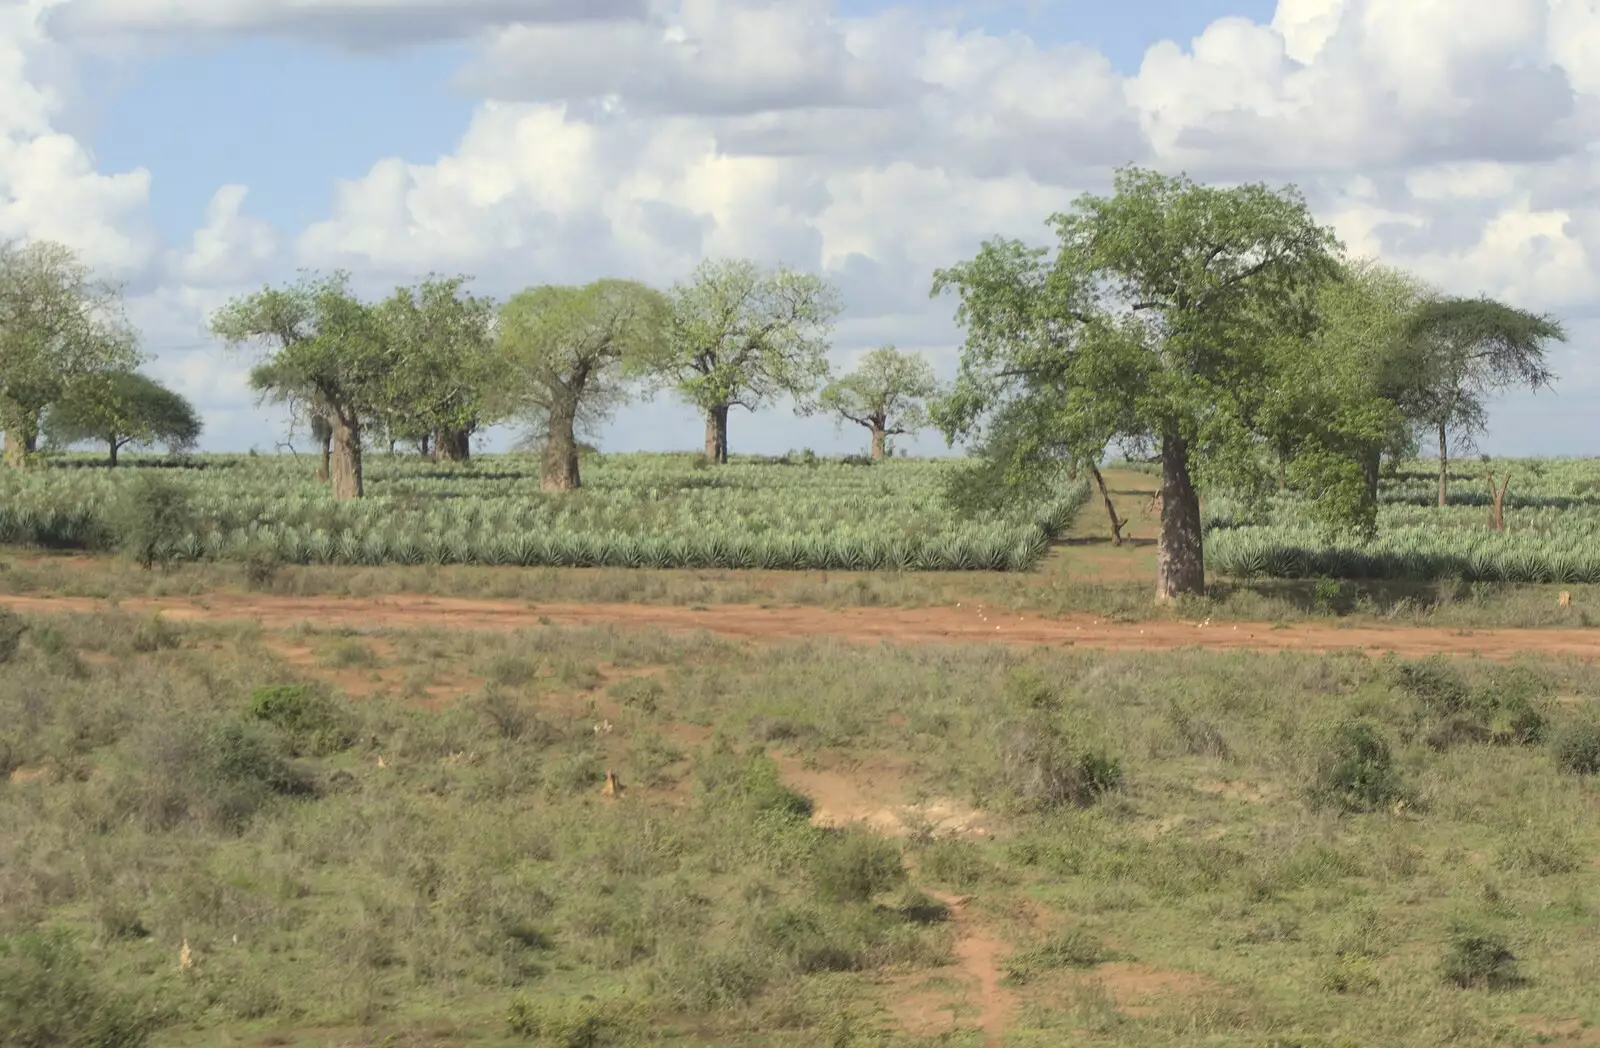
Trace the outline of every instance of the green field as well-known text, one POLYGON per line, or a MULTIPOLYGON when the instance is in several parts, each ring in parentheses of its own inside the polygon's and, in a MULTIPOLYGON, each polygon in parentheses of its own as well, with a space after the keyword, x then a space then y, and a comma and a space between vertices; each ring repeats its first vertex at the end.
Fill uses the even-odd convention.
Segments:
POLYGON ((1512 478, 1505 499, 1505 532, 1490 530, 1487 465, 1472 473, 1461 467, 1452 470, 1449 506, 1437 507, 1437 467, 1427 463, 1405 463, 1381 488, 1377 539, 1367 543, 1331 539, 1307 519, 1303 502, 1292 497, 1277 499, 1263 511, 1252 512, 1225 497, 1207 502, 1207 566, 1231 577, 1404 579, 1423 580, 1455 578, 1467 582, 1600 583, 1600 460, 1495 460, 1493 469, 1512 478))
MULTIPOLYGON (((308 459, 206 454, 175 464, 152 458, 110 471, 88 456, 58 456, 45 469, 0 472, 0 544, 105 552, 119 547, 119 509, 134 482, 156 472, 188 492, 194 523, 162 546, 161 556, 178 561, 240 562, 264 556, 286 565, 420 565, 896 571, 1030 571, 1077 522, 1080 534, 1101 516, 1086 482, 1066 483, 1049 499, 970 516, 945 503, 943 481, 962 464, 955 460, 893 460, 877 465, 805 455, 737 458, 725 467, 707 468, 693 455, 592 455, 580 492, 542 493, 535 457, 486 454, 465 465, 442 465, 411 457, 371 456, 367 499, 334 502, 312 476, 308 459)), ((1454 473, 1449 507, 1435 506, 1436 479, 1426 463, 1405 463, 1382 483, 1378 537, 1368 543, 1330 534, 1310 520, 1304 499, 1290 493, 1250 506, 1219 490, 1204 495, 1208 569, 1217 577, 1239 579, 1458 580, 1467 583, 1600 583, 1600 460, 1500 460, 1494 469, 1511 475, 1503 533, 1489 528, 1487 482, 1473 471, 1454 473)), ((1124 517, 1141 509, 1123 499, 1124 517)))
POLYGON ((818 640, 761 645, 615 629, 370 634, 174 626, 116 613, 5 621, 0 721, 0 1044, 197 1046, 438 1045, 921 1048, 1082 1045, 1099 1048, 1581 1045, 1597 1021, 1600 731, 1594 666, 1555 658, 1504 666, 1285 654, 1022 652, 984 646, 853 646, 818 640), (621 796, 603 794, 605 771, 619 774, 621 796))
MULTIPOLYGON (((580 492, 542 493, 536 457, 482 455, 466 466, 442 466, 417 458, 369 457, 367 498, 336 503, 313 478, 309 459, 208 455, 159 472, 189 493, 195 524, 163 546, 164 559, 237 561, 265 554, 288 564, 398 565, 445 564, 578 567, 722 568, 815 570, 1020 571, 1033 566, 1072 522, 1088 490, 1083 483, 1066 485, 1049 500, 970 518, 955 514, 941 500, 941 482, 956 462, 897 460, 875 466, 806 456, 780 460, 736 459, 725 467, 706 468, 692 455, 608 455, 591 458, 580 492)), ((0 543, 90 550, 115 548, 118 538, 117 509, 129 485, 151 469, 105 469, 82 457, 61 459, 45 470, 0 473, 0 543)))

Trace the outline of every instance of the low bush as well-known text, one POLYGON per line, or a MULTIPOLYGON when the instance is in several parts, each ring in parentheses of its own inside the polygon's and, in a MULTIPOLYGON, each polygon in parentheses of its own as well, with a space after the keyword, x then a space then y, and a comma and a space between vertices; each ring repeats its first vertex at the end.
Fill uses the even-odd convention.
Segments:
POLYGON ((306 796, 315 792, 312 776, 285 760, 272 740, 253 723, 228 719, 210 724, 182 716, 159 721, 148 729, 136 754, 135 769, 128 782, 133 806, 147 827, 166 830, 191 821, 225 832, 240 832, 267 803, 276 797, 306 796))
POLYGON ((1390 745, 1374 724, 1364 720, 1343 722, 1335 728, 1317 756, 1315 776, 1309 793, 1314 804, 1354 812, 1370 812, 1407 798, 1407 794, 1394 763, 1390 745))
POLYGON ((1566 722, 1555 733, 1552 739, 1552 752, 1556 765, 1566 773, 1583 776, 1600 775, 1600 715, 1591 715, 1566 722))
POLYGON ((131 1003, 109 990, 71 940, 62 933, 27 933, 0 938, 0 1043, 9 1048, 137 1048, 148 1040, 149 1023, 136 1013, 131 1003))
POLYGON ((248 710, 252 718, 272 725, 281 731, 296 754, 323 756, 344 750, 353 743, 354 734, 350 716, 333 697, 321 688, 297 683, 259 686, 251 694, 248 710))
POLYGON ((196 522, 187 490, 178 483, 154 473, 141 472, 128 486, 114 510, 112 529, 120 538, 123 553, 147 570, 158 564, 166 565, 175 555, 178 543, 195 530, 196 522))
POLYGON ((1504 938, 1498 934, 1459 925, 1451 932, 1443 965, 1443 974, 1446 981, 1462 988, 1499 989, 1520 985, 1523 981, 1517 967, 1517 959, 1504 938))
POLYGON ((1002 726, 998 757, 1005 806, 1022 811, 1041 811, 1070 806, 1087 807, 1121 786, 1125 775, 1120 761, 1101 750, 1081 747, 1055 716, 1041 713, 1002 726))
POLYGON ((1032 946, 1013 952, 1004 963, 1005 979, 1014 984, 1026 984, 1042 972, 1073 968, 1091 968, 1110 959, 1106 950, 1098 940, 1080 929, 1074 929, 1051 936, 1032 946))
POLYGON ((813 856, 812 878, 818 894, 825 899, 843 903, 867 902, 875 896, 900 886, 906 879, 906 871, 898 848, 894 842, 870 833, 851 829, 832 832, 823 838, 813 856))
POLYGON ((517 995, 507 1008, 506 1025, 513 1036, 529 1039, 549 1048, 606 1048, 634 1044, 642 1028, 636 1007, 625 1000, 588 997, 532 997, 517 995))

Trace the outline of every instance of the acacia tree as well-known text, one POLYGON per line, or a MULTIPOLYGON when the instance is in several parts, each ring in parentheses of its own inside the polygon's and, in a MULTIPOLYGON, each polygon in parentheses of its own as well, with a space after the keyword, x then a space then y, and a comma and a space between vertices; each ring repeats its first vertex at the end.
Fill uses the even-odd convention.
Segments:
MULTIPOLYGON (((1040 255, 1012 242, 989 242, 974 261, 935 273, 933 294, 953 287, 962 298, 957 318, 969 328, 962 359, 966 385, 944 416, 948 438, 964 435, 985 415, 1028 419, 1023 431, 1035 440, 1059 424, 1064 434, 1088 433, 1159 448, 1162 473, 1157 599, 1204 592, 1204 555, 1196 472, 1217 475, 1259 468, 1258 413, 1272 369, 1271 341, 1283 331, 1308 328, 1310 291, 1335 271, 1337 243, 1332 233, 1314 221, 1299 191, 1253 184, 1223 190, 1131 167, 1117 171, 1112 196, 1082 195, 1069 212, 1051 217, 1060 243, 1050 271, 1039 273, 1040 255), (1081 406, 1097 424, 1070 424, 1068 413, 1081 406), (1043 308, 1031 301, 1040 294, 1057 299, 1043 308), (1052 368, 1040 369, 1041 358, 1054 357, 1052 368)), ((1019 454, 1017 466, 1026 471, 1031 459, 1019 454)))
POLYGON ((893 345, 886 345, 867 353, 856 370, 827 384, 820 394, 819 405, 823 410, 867 429, 871 436, 870 455, 875 462, 886 458, 886 437, 913 433, 929 425, 926 401, 935 395, 937 384, 931 366, 920 354, 901 353, 893 345))
POLYGON ((343 499, 363 496, 362 445, 364 425, 385 407, 388 379, 396 360, 375 309, 359 301, 349 290, 349 274, 338 272, 325 278, 305 273, 296 284, 280 289, 268 289, 232 300, 212 316, 212 332, 232 346, 254 344, 266 346, 271 354, 252 369, 249 381, 265 400, 307 406, 311 413, 324 419, 329 429, 330 459, 328 467, 334 498, 343 499))
POLYGON ((0 241, 0 427, 5 433, 5 461, 12 466, 26 466, 37 445, 42 411, 63 395, 71 383, 86 376, 135 367, 141 362, 136 349, 137 336, 122 315, 120 287, 96 279, 70 248, 47 240, 23 245, 0 241))
POLYGON ((650 361, 657 360, 664 351, 670 304, 662 293, 634 281, 602 279, 581 287, 541 286, 518 293, 501 308, 499 330, 500 358, 507 393, 516 411, 535 432, 542 431, 542 489, 571 490, 581 486, 577 430, 597 424, 629 396, 629 381, 650 361))
POLYGON ((127 445, 146 447, 162 443, 173 453, 194 448, 203 425, 190 401, 149 377, 136 372, 122 371, 81 378, 44 415, 43 431, 51 445, 65 447, 92 441, 106 445, 109 465, 116 468, 120 450, 127 445))
POLYGON ((1563 326, 1553 319, 1504 305, 1487 297, 1438 299, 1424 304, 1413 313, 1406 328, 1407 346, 1402 366, 1416 377, 1409 392, 1409 409, 1415 420, 1436 436, 1439 456, 1438 506, 1447 506, 1450 437, 1453 433, 1461 444, 1469 445, 1487 427, 1486 399, 1495 392, 1520 386, 1535 390, 1550 385, 1555 376, 1546 363, 1545 348, 1548 342, 1567 340, 1563 326))
POLYGON ((1280 485, 1290 482, 1311 495, 1313 511, 1327 524, 1352 528, 1369 536, 1375 531, 1381 461, 1411 452, 1413 425, 1408 411, 1417 391, 1417 375, 1405 358, 1406 331, 1416 310, 1433 297, 1432 289, 1409 273, 1368 260, 1357 260, 1342 266, 1336 277, 1323 283, 1314 293, 1315 327, 1307 336, 1276 339, 1273 369, 1260 419, 1280 466, 1280 485))
POLYGON ((470 459, 470 440, 476 430, 497 420, 492 389, 496 381, 493 330, 495 306, 492 300, 465 292, 468 276, 429 277, 413 287, 401 287, 376 309, 394 360, 388 376, 382 422, 391 439, 432 439, 438 457, 450 462, 470 459))
POLYGON ((675 286, 670 293, 671 315, 667 338, 647 366, 657 381, 674 387, 684 399, 706 414, 705 455, 718 464, 728 461, 728 412, 735 406, 754 411, 787 393, 803 405, 828 375, 827 353, 832 324, 841 310, 837 291, 822 278, 779 267, 767 273, 749 260, 704 261, 688 281, 675 286))

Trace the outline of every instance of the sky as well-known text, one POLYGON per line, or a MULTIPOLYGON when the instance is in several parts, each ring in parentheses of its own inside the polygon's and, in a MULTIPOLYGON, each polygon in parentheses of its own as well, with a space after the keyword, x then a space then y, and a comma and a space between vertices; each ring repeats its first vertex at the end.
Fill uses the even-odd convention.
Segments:
MULTIPOLYGON (((207 450, 273 450, 288 434, 281 414, 256 406, 244 380, 252 360, 209 339, 206 318, 227 299, 310 270, 346 269, 373 296, 433 272, 471 274, 477 292, 503 297, 529 285, 624 277, 668 287, 706 257, 745 257, 820 273, 840 287, 846 308, 833 337, 837 372, 883 343, 925 353, 943 378, 954 375, 961 339, 950 300, 929 298, 931 271, 965 259, 996 234, 1049 244, 1045 220, 1085 192, 1105 192, 1114 168, 1131 162, 1208 182, 1295 183, 1351 252, 1408 268, 1449 294, 1486 294, 1563 319, 1571 340, 1555 349, 1556 391, 1500 397, 1481 450, 1498 455, 1600 455, 1600 264, 1600 0, 983 0, 897 4, 853 0, 0 0, 0 238, 60 240, 124 289, 154 374, 203 410, 207 450)), ((867 435, 778 407, 730 421, 733 452, 859 451, 867 435)), ((666 394, 621 410, 599 436, 605 450, 698 448, 703 424, 666 394)), ((912 454, 950 453, 935 432, 901 443, 912 454)), ((503 448, 513 435, 501 430, 482 443, 503 448)))

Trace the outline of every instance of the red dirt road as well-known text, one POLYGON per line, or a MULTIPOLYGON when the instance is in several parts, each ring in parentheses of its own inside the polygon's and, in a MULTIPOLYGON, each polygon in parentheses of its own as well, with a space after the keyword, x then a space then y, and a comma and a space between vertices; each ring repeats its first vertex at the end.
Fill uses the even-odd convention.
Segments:
MULTIPOLYGON (((1071 646, 1123 650, 1212 649, 1391 652, 1406 656, 1445 654, 1505 659, 1522 654, 1567 655, 1590 659, 1600 654, 1600 629, 1455 629, 1405 626, 1341 625, 1323 622, 1275 626, 1267 623, 1154 621, 1121 623, 1084 615, 1044 618, 973 605, 930 608, 843 608, 719 605, 701 608, 638 604, 522 604, 505 601, 396 596, 373 598, 282 597, 218 593, 203 597, 125 599, 114 606, 122 611, 196 622, 253 621, 272 631, 308 624, 314 628, 508 630, 541 626, 650 628, 679 633, 703 631, 722 638, 772 642, 823 636, 858 643, 999 643, 1027 646, 1071 646)), ((0 596, 0 606, 31 614, 103 612, 114 605, 94 598, 0 596)))

